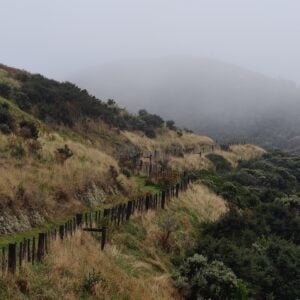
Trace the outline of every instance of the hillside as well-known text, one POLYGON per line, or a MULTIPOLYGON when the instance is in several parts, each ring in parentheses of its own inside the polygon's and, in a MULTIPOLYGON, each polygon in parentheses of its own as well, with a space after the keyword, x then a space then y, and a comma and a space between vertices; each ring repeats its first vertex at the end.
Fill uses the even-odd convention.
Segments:
POLYGON ((132 111, 144 107, 168 119, 174 119, 176 123, 183 127, 187 127, 198 133, 208 135, 221 142, 230 142, 236 139, 244 138, 249 142, 260 145, 266 148, 278 148, 293 151, 299 151, 300 122, 299 113, 300 109, 299 105, 300 91, 296 84, 287 80, 271 78, 236 66, 217 61, 192 57, 176 57, 147 60, 134 60, 107 64, 83 70, 70 76, 78 85, 91 91, 96 95, 103 98, 112 97, 132 111))
POLYGON ((208 136, 200 136, 188 130, 183 130, 155 115, 143 110, 136 114, 131 114, 111 100, 107 102, 100 101, 72 84, 59 82, 8 67, 2 67, 1 75, 0 120, 0 254, 1 260, 0 299, 194 299, 201 297, 208 299, 294 299, 299 292, 297 285, 300 256, 299 247, 299 156, 277 152, 270 152, 251 144, 220 145, 208 136), (17 247, 15 273, 11 273, 7 255, 8 245, 17 247), (40 241, 40 233, 48 236, 43 245, 43 259, 33 262, 33 254, 39 256, 40 243, 33 247, 33 241, 40 241), (82 227, 106 230, 105 246, 102 250, 103 232, 85 232, 82 227), (73 228, 74 215, 83 217, 84 226, 73 228), (284 277, 285 272, 295 275, 284 277), (26 244, 32 252, 26 251, 26 244))
MULTIPOLYGON (((141 152, 158 151, 169 154, 156 159, 155 163, 165 168, 174 169, 181 171, 206 167, 211 164, 204 154, 199 156, 199 151, 210 151, 214 141, 209 138, 178 129, 173 123, 171 128, 158 116, 142 110, 139 115, 134 115, 118 107, 114 101, 102 102, 70 83, 61 83, 36 75, 2 65, 0 69, 0 153, 1 171, 0 186, 1 204, 0 233, 5 234, 28 230, 32 227, 50 225, 61 220, 74 213, 102 206, 121 199, 127 199, 140 194, 139 185, 140 181, 130 174, 134 171, 126 169, 134 167, 121 159, 124 155, 129 157, 141 152)), ((235 160, 242 159, 242 155, 231 153, 235 160)))

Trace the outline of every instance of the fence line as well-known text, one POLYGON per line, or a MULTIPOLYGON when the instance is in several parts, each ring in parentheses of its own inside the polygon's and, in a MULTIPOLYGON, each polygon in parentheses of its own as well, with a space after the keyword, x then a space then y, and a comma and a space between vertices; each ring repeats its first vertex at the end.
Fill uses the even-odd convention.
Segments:
POLYGON ((119 203, 111 207, 91 212, 82 213, 78 213, 63 224, 57 226, 45 232, 41 232, 31 238, 25 238, 18 243, 10 243, 7 248, 5 247, 0 251, 1 255, 1 275, 5 276, 9 273, 14 274, 26 264, 34 264, 42 262, 49 251, 54 241, 59 240, 63 241, 73 236, 77 230, 93 231, 101 233, 101 240, 100 244, 102 251, 107 243, 108 230, 111 226, 119 226, 129 221, 134 213, 145 213, 150 210, 165 209, 168 202, 175 198, 179 197, 179 194, 187 189, 190 182, 190 180, 185 174, 178 183, 159 192, 153 194, 149 194, 134 200, 130 200, 125 203, 119 203))
MULTIPOLYGON (((36 236, 29 238, 24 238, 20 243, 10 243, 7 247, 3 247, 0 252, 1 256, 0 267, 1 275, 5 277, 8 273, 14 274, 23 267, 25 263, 34 265, 43 261, 46 254, 50 251, 53 241, 59 240, 63 241, 73 236, 77 230, 93 231, 101 233, 101 249, 103 250, 107 241, 108 231, 111 226, 119 226, 124 223, 130 221, 131 216, 136 212, 141 213, 145 213, 150 210, 165 209, 166 205, 174 198, 178 198, 180 193, 186 191, 191 180, 185 173, 181 174, 178 171, 163 167, 153 160, 153 158, 157 159, 163 156, 156 150, 152 153, 139 153, 133 156, 122 156, 124 160, 130 160, 134 162, 134 171, 147 174, 148 176, 181 178, 179 182, 155 194, 148 194, 143 197, 123 203, 119 203, 111 207, 91 212, 79 213, 68 220, 63 224, 56 226, 45 232, 41 232, 36 236), (144 162, 141 158, 149 158, 149 162, 144 162)), ((200 148, 200 152, 195 153, 195 148, 189 148, 185 149, 185 153, 201 155, 206 152, 212 152, 216 149, 228 150, 232 144, 220 145, 215 144, 200 148)), ((180 155, 179 149, 169 149, 162 155, 180 155)))

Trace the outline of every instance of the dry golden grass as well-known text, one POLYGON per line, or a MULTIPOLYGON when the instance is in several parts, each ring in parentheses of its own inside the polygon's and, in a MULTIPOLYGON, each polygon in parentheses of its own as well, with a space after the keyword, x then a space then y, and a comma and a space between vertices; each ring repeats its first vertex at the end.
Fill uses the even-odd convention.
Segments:
MULTIPOLYGON (((117 171, 119 170, 117 162, 113 157, 94 147, 89 146, 68 139, 64 139, 57 134, 49 134, 43 133, 38 140, 42 147, 39 153, 39 159, 27 149, 26 142, 22 138, 0 135, 0 195, 10 197, 16 205, 18 200, 15 193, 22 187, 25 191, 28 200, 33 207, 38 201, 38 206, 42 206, 45 211, 62 214, 69 214, 82 209, 85 205, 80 198, 86 194, 93 185, 110 188, 108 183, 113 184, 109 175, 110 166, 113 166, 117 171), (62 165, 56 162, 54 154, 56 149, 64 146, 66 143, 75 154, 62 165), (21 145, 26 151, 25 156, 20 159, 12 157, 9 149, 17 144, 21 145)), ((116 180, 125 193, 128 193, 135 188, 134 184, 120 174, 116 180)))
POLYGON ((150 211, 145 215, 136 214, 130 222, 125 225, 110 232, 110 241, 102 253, 100 249, 100 243, 91 234, 79 231, 70 239, 63 242, 58 241, 53 244, 44 264, 37 268, 28 267, 13 280, 8 281, 6 294, 14 299, 121 299, 141 299, 152 300, 161 299, 165 300, 182 299, 172 284, 171 273, 172 266, 171 259, 173 255, 177 255, 194 246, 196 242, 198 223, 204 221, 213 221, 227 211, 223 199, 209 191, 205 186, 194 184, 178 198, 169 203, 166 210, 161 210, 157 212, 150 211), (164 235, 165 226, 170 223, 174 225, 169 239, 170 249, 163 249, 160 238, 164 235), (91 284, 89 291, 84 290, 83 286, 89 273, 98 274, 98 279, 91 284), (27 287, 26 295, 21 291, 20 282, 27 287))
POLYGON ((63 242, 63 243, 58 240, 53 244, 49 255, 47 256, 42 268, 35 269, 27 266, 24 271, 12 280, 8 281, 8 289, 7 293, 11 299, 125 299, 130 299, 134 300, 139 299, 153 300, 160 299, 181 299, 171 284, 170 277, 164 274, 152 275, 146 275, 139 271, 138 260, 123 253, 117 245, 108 245, 102 253, 99 242, 89 234, 79 231, 72 238, 63 242), (97 278, 92 282, 88 288, 83 287, 86 282, 89 274, 96 274, 97 278), (20 289, 20 283, 26 286, 27 290, 25 295, 20 289))
POLYGON ((181 206, 194 212, 201 221, 215 221, 223 214, 227 211, 227 208, 224 199, 217 195, 211 191, 205 186, 201 184, 195 184, 190 186, 189 190, 187 192, 180 196, 175 205, 181 206))
POLYGON ((215 153, 221 155, 231 163, 233 167, 237 166, 239 160, 249 160, 254 158, 259 157, 265 153, 265 150, 258 146, 250 144, 246 144, 244 145, 236 145, 230 146, 230 151, 228 151, 216 150, 215 153))
POLYGON ((199 154, 185 154, 184 157, 170 157, 169 162, 169 166, 173 169, 179 170, 180 171, 196 169, 205 169, 209 168, 211 164, 209 160, 203 156, 201 158, 199 154))
POLYGON ((169 146, 173 145, 182 148, 189 146, 205 145, 209 145, 213 144, 213 140, 208 137, 204 136, 200 136, 192 133, 188 133, 184 132, 182 136, 178 136, 178 134, 174 131, 169 130, 165 128, 158 133, 156 138, 152 139, 147 137, 142 133, 125 131, 121 133, 127 138, 135 145, 146 151, 162 150, 167 148, 169 146))

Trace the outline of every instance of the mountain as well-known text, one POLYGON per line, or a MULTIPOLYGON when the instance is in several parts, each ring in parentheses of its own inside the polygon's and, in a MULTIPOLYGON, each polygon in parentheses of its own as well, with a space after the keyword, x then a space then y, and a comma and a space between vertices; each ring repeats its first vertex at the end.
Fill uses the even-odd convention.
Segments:
POLYGON ((191 128, 198 133, 207 134, 218 140, 227 141, 244 138, 249 141, 259 144, 267 148, 277 147, 294 151, 300 149, 299 139, 300 133, 300 91, 296 84, 287 80, 271 78, 258 73, 247 70, 237 66, 213 60, 187 57, 179 57, 175 58, 164 58, 148 60, 141 60, 112 63, 90 68, 79 72, 71 77, 80 87, 85 88, 102 98, 113 98, 133 111, 144 107, 169 119, 174 119, 179 126, 191 128))

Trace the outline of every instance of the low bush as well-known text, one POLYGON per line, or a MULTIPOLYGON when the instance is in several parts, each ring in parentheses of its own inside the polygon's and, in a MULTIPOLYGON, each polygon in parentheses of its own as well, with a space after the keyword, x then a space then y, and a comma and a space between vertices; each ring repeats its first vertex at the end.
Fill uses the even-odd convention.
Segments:
POLYGON ((21 136, 28 139, 37 139, 39 134, 39 131, 37 127, 34 122, 27 121, 23 120, 25 121, 20 122, 19 126, 20 128, 20 136, 21 136))

